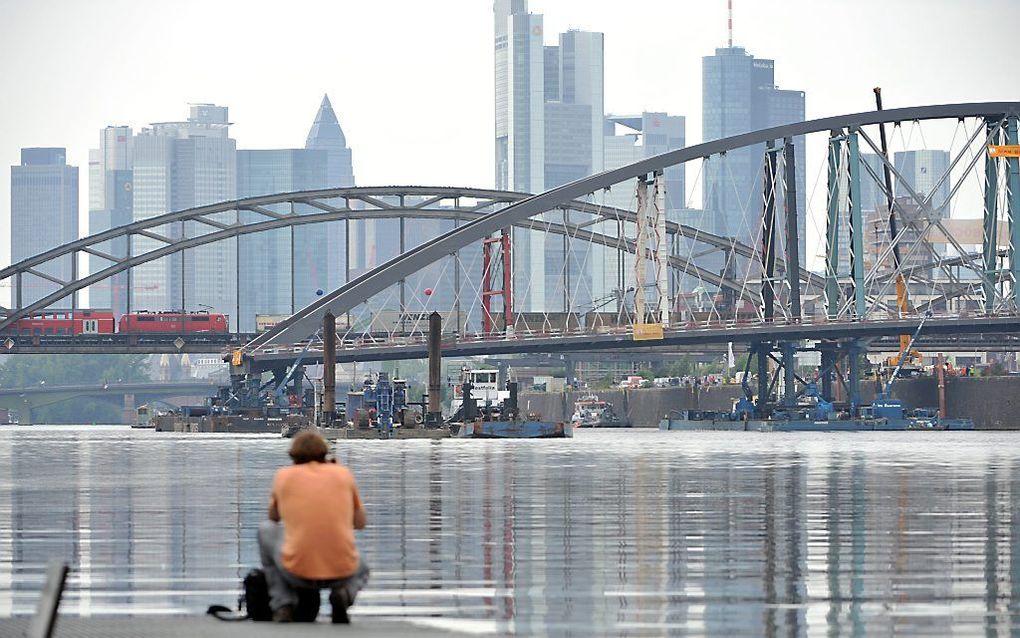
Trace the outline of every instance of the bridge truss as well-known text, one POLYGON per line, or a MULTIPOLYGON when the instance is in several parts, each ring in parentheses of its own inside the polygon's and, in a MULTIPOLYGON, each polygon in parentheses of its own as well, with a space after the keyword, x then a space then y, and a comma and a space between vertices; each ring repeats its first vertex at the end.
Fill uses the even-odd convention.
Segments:
POLYGON ((821 339, 823 393, 831 394, 833 381, 851 379, 851 403, 859 399, 860 355, 867 342, 849 327, 864 322, 879 330, 866 338, 892 336, 930 311, 954 334, 987 332, 992 318, 1006 319, 1001 329, 1011 331, 1020 303, 1020 219, 1020 179, 1016 157, 999 157, 993 148, 1017 146, 1019 103, 978 103, 916 107, 853 114, 775 127, 689 147, 581 179, 518 202, 417 245, 343 285, 247 345, 243 356, 254 369, 302 344, 312 350, 325 311, 351 318, 340 327, 341 358, 392 358, 421 351, 427 310, 454 313, 443 323, 451 351, 491 353, 539 351, 552 347, 625 347, 642 333, 664 344, 685 340, 684 332, 710 331, 716 337, 749 344, 758 361, 759 397, 773 397, 781 373, 784 401, 794 401, 811 383, 797 377, 793 356, 806 339, 821 339), (490 277, 489 268, 471 292, 445 281, 437 263, 484 241, 509 247, 514 277, 490 277), (614 229, 596 212, 559 219, 557 211, 568 201, 584 201, 596 210, 621 194, 632 193, 631 204, 614 206, 635 212, 614 229), (663 196, 667 171, 681 165, 692 170, 709 210, 691 209, 686 193, 663 196), (534 256, 541 249, 530 234, 557 222, 565 225, 563 258, 552 267, 534 256), (509 297, 503 321, 467 321, 460 309, 490 307, 480 301, 496 294, 509 297), (717 261, 699 249, 698 238, 705 228, 745 250, 729 250, 717 261), (595 229, 632 255, 615 262, 591 250, 595 243, 582 230, 595 229), (945 162, 925 165, 926 175, 908 174, 909 157, 936 150, 945 162), (414 315, 396 285, 417 276, 416 287, 427 292, 413 299, 414 315), (878 126, 893 126, 892 147, 888 153, 878 144, 878 126), (454 303, 445 307, 429 298, 429 291, 453 289, 454 303), (612 286, 597 287, 608 261, 618 274, 612 286), (895 285, 905 279, 911 304, 898 306, 895 285), (684 230, 664 239, 663 221, 684 221, 684 230), (805 232, 822 251, 818 261, 805 254, 805 232), (962 219, 979 229, 976 241, 953 225, 962 219), (616 317, 601 317, 597 308, 608 300, 615 303, 616 317), (395 308, 401 321, 374 321, 385 308, 395 308), (797 166, 812 156, 821 157, 799 177, 797 166), (729 193, 730 209, 716 208, 720 191, 729 193), (755 177, 738 177, 748 157, 755 177), (802 276, 806 261, 822 275, 802 276), (675 273, 663 279, 666 255, 675 273))
MULTIPOLYGON (((77 295, 81 290, 132 269, 195 248, 252 234, 299 228, 336 222, 344 224, 348 245, 339 268, 348 279, 354 269, 351 224, 361 222, 377 223, 379 253, 396 255, 444 231, 475 221, 528 198, 527 194, 471 188, 398 186, 344 188, 288 193, 244 199, 170 213, 107 230, 42 253, 0 270, 0 281, 13 284, 13 308, 2 309, 1 332, 18 320, 67 299, 69 308, 78 308, 77 295), (57 285, 58 289, 32 303, 22 303, 23 278, 33 276, 57 285), (71 280, 63 280, 46 273, 48 265, 70 258, 73 265, 71 280), (118 257, 101 248, 126 238, 129 253, 118 257), (103 266, 89 273, 78 267, 84 254, 103 266), (185 224, 201 230, 187 234, 182 231, 185 224)), ((557 208, 557 217, 516 225, 520 232, 530 231, 558 238, 550 241, 566 246, 582 242, 621 254, 635 252, 635 240, 599 231, 599 227, 634 224, 635 212, 588 201, 568 201, 557 208)), ((696 260, 678 251, 682 242, 693 241, 698 247, 697 256, 714 254, 752 257, 754 248, 732 240, 671 221, 664 225, 672 251, 666 260, 675 279, 691 274, 719 288, 728 290, 750 302, 757 302, 756 293, 737 281, 698 266, 696 260)), ((476 280, 482 275, 476 265, 482 252, 464 260, 457 253, 448 271, 454 279, 476 280)), ((422 296, 423 287, 409 293, 407 277, 398 282, 401 296, 422 296)), ((474 321, 480 311, 464 303, 462 311, 466 321, 474 321)), ((797 276, 817 284, 821 278, 801 269, 797 276)), ((290 241, 290 263, 296 260, 294 241, 290 241)), ((179 304, 187 308, 187 292, 183 290, 179 304)), ((785 273, 785 261, 777 266, 785 273)), ((622 278, 615 287, 623 288, 622 278)), ((133 307, 128 296, 128 311, 133 307)))

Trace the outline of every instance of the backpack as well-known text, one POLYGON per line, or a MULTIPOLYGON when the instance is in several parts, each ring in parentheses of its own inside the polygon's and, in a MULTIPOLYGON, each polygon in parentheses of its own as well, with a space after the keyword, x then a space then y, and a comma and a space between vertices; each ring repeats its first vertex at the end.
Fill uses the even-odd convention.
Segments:
POLYGON ((257 621, 272 621, 272 613, 270 608, 268 587, 264 572, 260 569, 254 567, 245 576, 242 583, 242 592, 238 600, 238 608, 237 613, 222 605, 213 605, 208 608, 207 613, 221 620, 232 621, 252 620, 257 621))

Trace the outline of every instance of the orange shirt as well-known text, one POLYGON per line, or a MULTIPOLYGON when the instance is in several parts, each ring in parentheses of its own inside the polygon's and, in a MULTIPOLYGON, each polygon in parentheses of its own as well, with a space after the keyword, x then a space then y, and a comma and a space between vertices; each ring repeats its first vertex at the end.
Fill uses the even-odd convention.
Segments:
POLYGON ((339 464, 311 462, 282 468, 275 475, 272 488, 271 502, 275 503, 284 527, 284 541, 282 549, 282 565, 293 575, 312 580, 323 580, 347 577, 356 572, 359 562, 353 527, 354 513, 362 507, 355 480, 350 470, 339 464))

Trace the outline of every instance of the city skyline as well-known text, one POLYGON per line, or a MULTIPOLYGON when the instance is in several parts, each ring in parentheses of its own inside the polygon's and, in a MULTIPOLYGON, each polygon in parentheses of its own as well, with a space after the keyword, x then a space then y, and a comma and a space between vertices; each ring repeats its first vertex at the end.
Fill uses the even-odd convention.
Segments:
MULTIPOLYGON (((21 99, 1 107, 8 122, 31 122, 37 117, 49 118, 46 126, 5 127, 0 133, 0 153, 12 165, 21 146, 67 146, 69 163, 84 166, 97 129, 112 124, 144 125, 143 113, 171 114, 184 101, 209 101, 230 107, 240 148, 295 148, 306 132, 309 103, 328 91, 358 152, 359 183, 446 183, 484 186, 492 184, 491 156, 491 57, 456 55, 457 50, 491 51, 491 3, 450 3, 443 14, 466 28, 456 43, 429 41, 425 54, 413 60, 405 54, 399 65, 389 56, 379 57, 379 71, 367 74, 343 47, 328 64, 317 60, 304 71, 319 75, 311 80, 297 72, 291 81, 281 81, 280 66, 270 66, 265 74, 283 84, 275 90, 246 88, 245 82, 259 69, 257 54, 234 66, 238 88, 232 91, 200 72, 204 67, 183 51, 173 82, 123 101, 115 85, 96 82, 73 105, 53 99, 50 83, 31 82, 20 67, 11 80, 22 82, 21 99), (478 109, 450 109, 448 98, 416 101, 415 117, 395 117, 394 105, 367 96, 360 84, 384 83, 382 70, 391 70, 406 90, 452 76, 469 77, 464 90, 478 99, 478 109), (399 153, 392 153, 395 137, 414 131, 399 153), (423 161, 430 151, 443 147, 442 162, 423 161), (416 70, 429 69, 425 78, 416 77, 416 70)), ((870 87, 881 82, 889 88, 888 106, 917 103, 963 101, 970 96, 1010 99, 1019 88, 970 71, 974 61, 963 64, 931 41, 948 37, 963 16, 980 12, 943 3, 927 3, 925 34, 905 41, 902 33, 896 44, 897 63, 863 73, 867 60, 891 54, 891 47, 856 46, 841 54, 838 72, 818 73, 818 66, 836 66, 836 57, 827 62, 806 54, 827 40, 826 29, 806 23, 824 24, 840 11, 794 2, 783 6, 809 10, 793 20, 801 36, 790 41, 769 37, 766 26, 791 18, 778 15, 777 4, 736 2, 735 44, 774 60, 781 69, 776 83, 810 93, 806 118, 870 109, 870 87), (958 76, 958 81, 938 85, 910 70, 923 63, 958 76)), ((606 113, 662 111, 687 117, 688 145, 699 142, 701 59, 725 42, 725 6, 678 7, 663 2, 661 25, 611 13, 611 3, 533 2, 531 11, 544 13, 546 33, 578 28, 606 33, 606 113), (702 29, 686 38, 683 46, 665 41, 666 23, 685 12, 702 29), (632 63, 640 58, 669 60, 661 65, 632 63), (640 52, 627 43, 641 41, 640 52)), ((15 32, 4 31, 6 46, 16 46, 52 13, 33 9, 28 3, 13 3, 0 10, 4 24, 20 26, 15 32)), ((959 30, 953 36, 990 60, 1005 49, 993 32, 1011 21, 1003 18, 987 29, 959 30)), ((89 9, 68 6, 69 13, 81 18, 76 29, 62 28, 73 47, 87 27, 117 7, 132 15, 130 6, 98 2, 89 9)), ((255 5, 249 15, 235 18, 250 28, 269 29, 265 5, 255 5)), ((120 59, 120 65, 152 64, 152 56, 165 49, 161 35, 134 60, 120 59)), ((375 26, 383 19, 379 11, 360 7, 343 9, 375 26)), ((1004 16, 1018 10, 1005 2, 988 1, 981 6, 1004 16)), ((862 45, 882 42, 882 37, 862 28, 858 36, 862 45)), ((279 24, 307 15, 308 5, 300 5, 279 24)), ((883 11, 886 17, 911 10, 912 1, 883 11)), ((57 74, 52 81, 81 89, 79 82, 57 74)), ((862 15, 879 3, 855 3, 862 15)), ((224 36, 215 51, 222 52, 234 40, 224 36)), ((391 3, 415 15, 413 3, 391 3)), ((384 38, 408 35, 403 25, 384 38)), ((213 21, 223 16, 222 8, 212 7, 213 21)), ((421 35, 414 36, 406 46, 419 46, 421 35)), ((32 69, 34 75, 47 71, 44 63, 32 69)), ((81 232, 87 232, 87 219, 80 220, 81 232)), ((4 207, 10 201, 3 184, 4 207)))

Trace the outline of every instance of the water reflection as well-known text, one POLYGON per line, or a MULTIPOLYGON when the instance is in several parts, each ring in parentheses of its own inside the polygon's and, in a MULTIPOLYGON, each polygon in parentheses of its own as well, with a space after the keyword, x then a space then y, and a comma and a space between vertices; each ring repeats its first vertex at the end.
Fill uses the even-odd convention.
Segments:
MULTIPOLYGON (((503 633, 571 635, 687 633, 785 635, 963 631, 1008 634, 1020 600, 1019 455, 1014 434, 893 433, 822 436, 638 433, 582 432, 572 441, 520 442, 447 441, 357 442, 341 444, 337 453, 357 474, 372 524, 358 539, 373 570, 373 583, 358 602, 359 614, 410 617, 435 624, 503 633)), ((65 609, 77 613, 194 612, 234 598, 240 575, 257 560, 253 531, 265 515, 266 494, 273 471, 286 460, 286 441, 271 438, 179 437, 114 428, 6 428, 0 432, 0 617, 31 612, 47 559, 61 556, 74 566, 65 609)))

